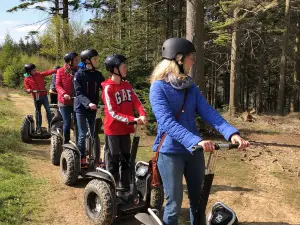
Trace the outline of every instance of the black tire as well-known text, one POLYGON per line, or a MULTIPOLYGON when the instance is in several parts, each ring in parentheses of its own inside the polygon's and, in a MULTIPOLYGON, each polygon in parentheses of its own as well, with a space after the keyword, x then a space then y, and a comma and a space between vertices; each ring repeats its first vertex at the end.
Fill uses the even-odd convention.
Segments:
POLYGON ((53 165, 59 165, 60 163, 60 159, 62 152, 63 149, 62 144, 62 140, 59 136, 55 135, 52 135, 51 137, 50 154, 50 158, 53 165))
POLYGON ((150 208, 152 208, 156 209, 160 211, 162 208, 164 201, 164 191, 162 186, 160 187, 153 187, 151 188, 150 199, 150 208))
POLYGON ((28 143, 32 140, 32 139, 29 134, 30 134, 30 125, 29 121, 25 118, 23 121, 20 131, 20 137, 23 142, 28 143))
POLYGON ((79 174, 79 165, 80 167, 79 157, 77 153, 72 150, 68 149, 64 149, 61 155, 60 160, 60 164, 61 178, 63 183, 70 186, 74 185, 77 182, 79 174))
POLYGON ((115 216, 114 208, 115 201, 115 197, 110 185, 104 181, 95 179, 88 183, 85 189, 84 194, 84 206, 86 214, 90 220, 92 220, 94 224, 108 225, 112 224, 115 216))

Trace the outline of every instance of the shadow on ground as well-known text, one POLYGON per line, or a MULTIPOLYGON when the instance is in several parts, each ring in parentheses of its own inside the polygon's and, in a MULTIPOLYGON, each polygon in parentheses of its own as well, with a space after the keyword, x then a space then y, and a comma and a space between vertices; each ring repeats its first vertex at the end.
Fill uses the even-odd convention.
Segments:
MULTIPOLYGON (((226 191, 233 191, 248 192, 253 191, 253 189, 245 188, 236 186, 220 185, 213 185, 210 193, 213 194, 217 193, 215 192, 226 191)), ((188 191, 187 189, 187 185, 185 184, 183 184, 183 189, 186 193, 188 191)))

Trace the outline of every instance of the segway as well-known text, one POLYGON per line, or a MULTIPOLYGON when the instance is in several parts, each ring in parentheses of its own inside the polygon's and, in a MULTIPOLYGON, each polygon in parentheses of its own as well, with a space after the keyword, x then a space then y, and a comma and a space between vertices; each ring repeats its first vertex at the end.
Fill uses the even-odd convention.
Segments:
MULTIPOLYGON (((51 135, 50 134, 47 129, 48 128, 42 127, 41 129, 37 129, 35 124, 33 115, 26 115, 23 121, 20 131, 20 136, 22 141, 26 143, 28 143, 34 139, 49 139, 51 135)), ((39 93, 44 92, 46 92, 46 90, 32 90, 31 92, 34 94, 37 107, 36 110, 39 110, 39 113, 41 113, 41 109, 40 104, 41 104, 39 100, 39 93)), ((37 124, 40 121, 36 121, 37 124)), ((39 119, 38 117, 37 120, 39 119)))
MULTIPOLYGON (((225 150, 234 149, 238 148, 239 144, 215 144, 215 151, 210 153, 206 167, 204 182, 201 186, 201 197, 196 208, 195 218, 194 225, 203 225, 200 220, 205 216, 205 212, 207 205, 209 196, 212 185, 218 152, 217 150, 225 150)), ((207 225, 237 225, 238 221, 237 217, 234 211, 223 203, 218 202, 213 205, 212 209, 209 214, 207 221, 207 225)), ((158 213, 157 209, 153 209, 149 208, 147 213, 141 213, 136 215, 135 218, 141 222, 146 225, 163 225, 162 221, 158 217, 158 213)), ((203 150, 202 146, 194 146, 193 151, 203 150)))
POLYGON ((58 111, 58 106, 53 104, 53 108, 56 107, 57 110, 55 112, 53 109, 54 116, 53 115, 50 125, 51 131, 51 135, 50 154, 50 159, 52 164, 55 165, 59 165, 60 159, 61 154, 63 149, 62 144, 63 146, 63 121, 62 116, 59 110, 58 111))
MULTIPOLYGON (((130 169, 130 189, 126 191, 122 188, 119 188, 112 174, 103 168, 97 167, 96 171, 85 174, 92 179, 87 185, 84 192, 84 203, 85 213, 92 222, 96 224, 111 224, 116 220, 121 218, 124 216, 134 215, 139 212, 143 212, 147 210, 147 208, 151 208, 156 207, 159 211, 163 205, 164 197, 163 188, 157 189, 151 187, 151 175, 148 163, 143 161, 135 162, 140 138, 137 134, 137 126, 135 126, 135 130, 131 146, 130 169)), ((130 123, 128 125, 136 125, 136 122, 130 123)))
MULTIPOLYGON (((61 154, 63 150, 64 139, 63 138, 63 119, 60 111, 57 104, 52 104, 53 111, 54 115, 52 118, 50 125, 51 129, 51 136, 50 155, 50 159, 53 165, 58 165, 60 164, 60 160, 61 154)), ((75 128, 74 130, 75 125, 74 127, 75 122, 74 113, 72 113, 72 117, 71 130, 73 130, 75 135, 73 136, 77 137, 75 128)), ((72 97, 73 100, 76 97, 72 97)))
POLYGON ((77 146, 77 125, 76 121, 75 116, 73 116, 74 126, 74 130, 75 142, 70 140, 69 143, 63 145, 63 150, 60 157, 60 169, 62 182, 67 185, 71 186, 75 185, 78 180, 79 176, 86 177, 88 172, 95 171, 96 165, 100 164, 100 140, 99 135, 101 131, 102 122, 101 118, 96 118, 94 136, 92 136, 90 131, 90 127, 88 125, 88 131, 86 137, 86 156, 87 162, 86 160, 87 165, 85 168, 81 167, 81 154, 77 146))

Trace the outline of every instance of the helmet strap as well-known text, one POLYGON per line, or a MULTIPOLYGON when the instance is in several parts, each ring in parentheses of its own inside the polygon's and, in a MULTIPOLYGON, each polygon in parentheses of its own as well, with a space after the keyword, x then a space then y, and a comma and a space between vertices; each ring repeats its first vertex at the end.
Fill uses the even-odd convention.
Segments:
POLYGON ((94 71, 96 69, 93 64, 90 58, 88 58, 89 62, 90 63, 84 62, 85 66, 86 65, 90 64, 92 67, 92 69, 88 69, 94 71))
POLYGON ((117 68, 118 72, 118 73, 113 72, 112 74, 114 74, 118 76, 123 80, 126 80, 126 78, 122 77, 121 73, 120 72, 119 68, 117 68))

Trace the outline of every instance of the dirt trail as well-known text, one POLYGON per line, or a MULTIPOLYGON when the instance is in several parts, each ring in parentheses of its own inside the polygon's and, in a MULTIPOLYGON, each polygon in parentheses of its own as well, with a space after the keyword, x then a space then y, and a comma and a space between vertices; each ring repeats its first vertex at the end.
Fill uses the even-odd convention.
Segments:
MULTIPOLYGON (((252 146, 244 153, 240 153, 242 159, 249 165, 249 169, 253 172, 253 177, 249 179, 247 184, 237 188, 227 187, 221 188, 210 196, 210 202, 212 203, 219 200, 223 201, 235 210, 242 224, 253 225, 300 225, 300 215, 299 208, 297 209, 290 203, 295 200, 286 201, 286 196, 287 192, 297 192, 300 183, 298 175, 296 175, 292 168, 298 168, 300 156, 300 134, 279 135, 255 134, 254 133, 247 136, 248 140, 255 140, 258 142, 269 143, 269 146, 252 146), (293 177, 293 186, 290 186, 281 179, 272 174, 284 172, 284 177, 293 177), (247 187, 255 187, 251 189, 247 187)), ((228 181, 217 176, 214 182, 214 186, 228 184, 228 181)))
MULTIPOLYGON (((75 187, 69 187, 65 185, 60 181, 59 169, 60 168, 51 164, 49 156, 50 140, 44 140, 40 141, 35 141, 29 145, 29 149, 26 153, 26 157, 32 176, 46 179, 48 184, 44 185, 46 189, 45 191, 46 195, 42 197, 45 199, 43 211, 37 224, 72 225, 80 225, 91 224, 85 215, 83 205, 83 196, 84 188, 88 182, 88 180, 80 179, 78 183, 75 187)), ((16 94, 10 94, 10 99, 16 106, 18 110, 20 110, 23 115, 33 114, 34 110, 32 99, 29 97, 16 94)), ((139 224, 132 219, 128 219, 124 224, 128 224, 132 225, 139 224)), ((43 111, 43 120, 45 117, 43 111)), ((43 121, 44 126, 47 124, 43 121)))
MULTIPOLYGON (((253 183, 255 188, 251 188, 247 189, 248 185, 237 187, 217 175, 214 181, 214 190, 211 195, 209 202, 211 204, 218 200, 225 202, 234 209, 243 225, 300 225, 300 212, 287 203, 283 201, 284 190, 282 180, 270 175, 270 172, 285 170, 288 176, 294 172, 291 168, 297 168, 300 157, 300 135, 280 135, 256 134, 254 133, 247 136, 249 139, 264 142, 288 143, 293 146, 287 147, 280 146, 256 147, 252 148, 247 152, 247 156, 243 159, 251 171, 255 174, 249 181, 249 188, 253 183)), ((36 141, 30 145, 29 150, 26 154, 31 174, 37 177, 47 179, 45 194, 44 210, 37 224, 66 224, 79 225, 90 224, 84 213, 83 202, 83 192, 88 180, 80 180, 79 184, 75 187, 69 187, 64 185, 60 182, 59 167, 54 166, 50 163, 49 156, 50 139, 43 141, 36 141)), ((31 97, 22 96, 15 94, 10 94, 10 98, 24 115, 33 113, 33 104, 31 97)), ((133 219, 123 220, 120 224, 140 225, 133 219)), ((183 205, 183 210, 184 217, 188 218, 187 213, 188 203, 185 198, 183 205)), ((244 153, 239 153, 242 161, 244 153)))

